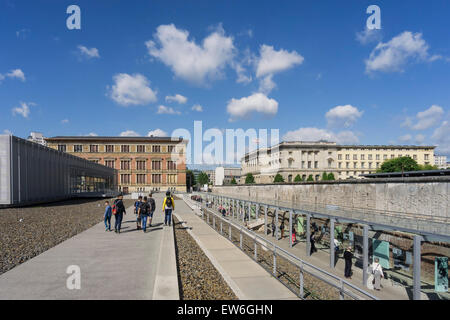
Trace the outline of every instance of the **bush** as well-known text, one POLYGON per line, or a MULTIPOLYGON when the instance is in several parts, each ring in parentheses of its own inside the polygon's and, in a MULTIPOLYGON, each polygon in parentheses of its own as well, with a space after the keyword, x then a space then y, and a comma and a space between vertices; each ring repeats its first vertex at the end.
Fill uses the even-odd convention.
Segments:
POLYGON ((309 175, 307 179, 308 182, 313 181, 314 181, 313 176, 311 175, 309 175))
POLYGON ((237 183, 235 178, 233 177, 230 183, 234 185, 238 184, 237 183))
POLYGON ((284 182, 284 179, 281 174, 277 174, 275 177, 273 182, 276 183, 280 183, 284 182))
POLYGON ((322 180, 324 181, 328 180, 328 176, 326 172, 324 172, 322 176, 322 180))
POLYGON ((294 182, 301 182, 302 180, 301 176, 298 174, 297 174, 294 179, 294 182))
POLYGON ((396 158, 388 160, 387 160, 382 164, 380 169, 379 172, 387 173, 392 172, 412 171, 416 171, 420 170, 420 166, 418 165, 416 161, 409 157, 398 157, 400 158, 396 158))
POLYGON ((328 175, 328 179, 326 180, 335 180, 334 174, 333 173, 329 173, 328 175))
POLYGON ((251 184, 255 183, 254 176, 250 173, 249 173, 246 175, 245 184, 251 184))

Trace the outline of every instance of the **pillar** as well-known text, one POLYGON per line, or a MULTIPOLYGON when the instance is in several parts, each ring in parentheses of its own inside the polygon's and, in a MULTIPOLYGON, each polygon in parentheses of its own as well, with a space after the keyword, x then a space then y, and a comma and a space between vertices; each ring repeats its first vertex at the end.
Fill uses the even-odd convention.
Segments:
POLYGON ((330 219, 330 267, 333 268, 334 268, 335 262, 335 253, 334 236, 334 229, 335 223, 334 219, 330 219))
POLYGON ((289 239, 290 247, 291 249, 293 245, 292 238, 292 211, 289 211, 289 239))
POLYGON ((413 299, 416 300, 420 300, 421 298, 420 289, 421 291, 421 245, 422 237, 418 235, 414 235, 413 254, 414 261, 413 262, 413 299))
POLYGON ((307 252, 307 256, 310 256, 311 246, 310 237, 311 233, 310 228, 310 218, 311 218, 310 214, 308 214, 306 215, 307 219, 306 232, 307 244, 306 248, 307 252))
POLYGON ((364 225, 363 228, 363 285, 366 286, 367 284, 368 277, 368 273, 367 271, 369 262, 368 249, 368 225, 364 225))

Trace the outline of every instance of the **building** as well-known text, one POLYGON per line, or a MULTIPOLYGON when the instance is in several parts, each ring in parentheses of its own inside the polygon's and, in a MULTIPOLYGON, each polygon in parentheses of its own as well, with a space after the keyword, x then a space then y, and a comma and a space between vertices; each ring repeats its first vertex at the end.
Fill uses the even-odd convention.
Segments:
POLYGON ((434 164, 434 146, 410 146, 388 145, 339 145, 333 142, 321 141, 312 142, 298 141, 289 141, 280 143, 269 148, 263 148, 247 153, 241 160, 243 178, 249 173, 253 174, 256 183, 272 183, 276 174, 281 174, 286 182, 293 182, 298 174, 304 181, 310 176, 316 181, 320 180, 324 172, 332 173, 336 179, 360 178, 364 174, 374 173, 380 168, 383 161, 408 155, 420 164, 434 164))
POLYGON ((29 137, 28 138, 29 141, 33 142, 46 146, 47 144, 45 140, 45 138, 42 133, 36 132, 31 132, 29 137))
POLYGON ((447 156, 439 155, 435 155, 434 158, 435 159, 434 163, 438 168, 439 169, 447 169, 445 168, 450 167, 449 163, 447 161, 447 156))
POLYGON ((0 135, 0 206, 17 206, 68 199, 75 197, 90 197, 113 196, 117 195, 117 174, 116 170, 38 144, 10 135, 0 135))
POLYGON ((216 172, 214 168, 214 170, 206 170, 204 171, 207 175, 209 179, 209 184, 212 185, 216 185, 216 184, 215 180, 216 182, 215 176, 216 172))
POLYGON ((231 182, 234 178, 238 184, 241 174, 241 168, 223 167, 217 167, 215 170, 215 181, 214 185, 226 185, 231 184, 231 182))
POLYGON ((172 190, 186 192, 186 147, 187 141, 181 138, 159 137, 109 137, 87 136, 63 136, 59 137, 46 138, 49 147, 75 155, 118 170, 118 181, 119 191, 125 193, 159 191, 172 190))

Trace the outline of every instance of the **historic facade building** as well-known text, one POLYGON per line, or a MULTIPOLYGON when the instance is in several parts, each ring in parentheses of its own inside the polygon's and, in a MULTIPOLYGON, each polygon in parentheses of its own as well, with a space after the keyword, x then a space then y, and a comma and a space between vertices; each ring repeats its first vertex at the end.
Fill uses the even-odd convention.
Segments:
POLYGON ((186 149, 187 141, 180 138, 160 137, 109 137, 87 136, 60 136, 46 139, 48 146, 53 148, 118 170, 118 181, 119 191, 124 193, 158 191, 174 190, 179 191, 186 191, 186 149))
POLYGON ((256 183, 272 183, 276 174, 281 174, 286 182, 293 182, 298 174, 304 181, 311 175, 315 181, 321 180, 323 173, 333 173, 335 179, 361 178, 359 175, 373 173, 380 167, 384 160, 405 156, 409 156, 421 164, 434 164, 434 146, 366 145, 339 145, 333 142, 320 141, 314 142, 297 141, 293 142, 287 141, 268 148, 263 148, 247 153, 241 160, 242 176, 245 180, 246 173, 252 173, 256 183))

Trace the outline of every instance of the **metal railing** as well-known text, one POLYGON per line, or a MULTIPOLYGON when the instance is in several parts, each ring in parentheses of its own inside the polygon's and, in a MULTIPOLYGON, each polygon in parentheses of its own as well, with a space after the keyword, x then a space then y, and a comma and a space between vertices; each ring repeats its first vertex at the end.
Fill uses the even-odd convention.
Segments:
POLYGON ((247 245, 253 252, 252 257, 258 264, 263 265, 258 259, 258 244, 263 248, 270 250, 273 257, 272 269, 270 274, 284 285, 301 299, 306 299, 305 291, 310 291, 305 284, 305 275, 312 276, 314 280, 318 280, 333 288, 338 290, 340 299, 343 300, 347 297, 356 300, 367 299, 374 300, 378 300, 377 297, 341 278, 301 259, 254 232, 214 212, 215 207, 211 208, 207 208, 204 204, 191 200, 187 196, 183 196, 184 201, 193 209, 197 209, 201 211, 201 217, 215 230, 223 236, 227 232, 229 241, 233 242, 232 230, 237 228, 239 238, 237 247, 246 253, 244 246, 244 236, 247 236, 253 243, 253 249, 247 245), (297 291, 290 286, 286 285, 277 275, 277 263, 281 257, 296 268, 299 274, 298 282, 297 291), (220 223, 216 224, 216 219, 220 223), (228 233, 226 228, 228 225, 228 233), (219 228, 217 231, 216 226, 219 228))

